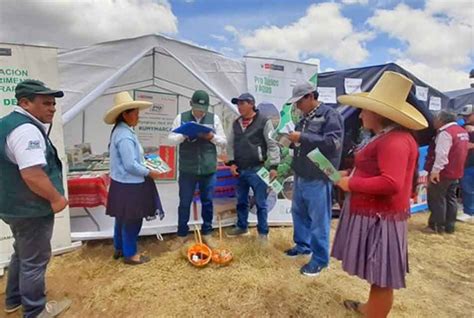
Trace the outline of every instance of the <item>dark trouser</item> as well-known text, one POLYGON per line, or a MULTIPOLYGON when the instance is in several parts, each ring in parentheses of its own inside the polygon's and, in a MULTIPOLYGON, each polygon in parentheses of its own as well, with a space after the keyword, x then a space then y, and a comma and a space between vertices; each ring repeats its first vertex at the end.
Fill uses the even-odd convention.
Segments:
POLYGON ((113 240, 115 250, 119 250, 122 251, 125 258, 130 258, 137 254, 137 242, 138 236, 142 226, 143 219, 131 220, 123 221, 116 218, 115 221, 114 236, 113 240))
POLYGON ((442 180, 436 184, 430 182, 428 186, 428 206, 431 212, 428 223, 431 228, 442 231, 443 229, 448 232, 454 231, 457 212, 456 188, 459 180, 446 179, 442 180))
POLYGON ((464 213, 469 215, 474 216, 474 166, 465 169, 463 178, 461 179, 462 197, 463 207, 464 213))
POLYGON ((54 215, 49 216, 32 218, 1 218, 10 226, 14 239, 13 247, 15 252, 12 255, 8 270, 8 277, 6 289, 6 297, 5 301, 7 306, 11 306, 22 304, 23 308, 24 317, 36 317, 44 308, 46 303, 45 286, 45 274, 47 266, 51 256, 51 240, 54 224, 54 215))
POLYGON ((187 235, 189 230, 188 224, 190 217, 190 209, 197 183, 199 186, 201 204, 201 213, 203 221, 201 232, 202 231, 203 236, 212 233, 213 209, 213 196, 216 179, 216 175, 215 173, 207 175, 197 175, 185 173, 180 173, 178 182, 179 184, 179 196, 180 200, 178 210, 178 228, 177 235, 183 237, 187 235))
POLYGON ((257 167, 258 168, 241 169, 239 172, 239 177, 237 187, 237 227, 244 229, 248 229, 249 201, 249 193, 250 187, 253 191, 253 192, 257 209, 257 230, 259 234, 268 235, 269 229, 267 220, 268 218, 267 193, 268 185, 257 175, 257 171, 261 168, 257 167))

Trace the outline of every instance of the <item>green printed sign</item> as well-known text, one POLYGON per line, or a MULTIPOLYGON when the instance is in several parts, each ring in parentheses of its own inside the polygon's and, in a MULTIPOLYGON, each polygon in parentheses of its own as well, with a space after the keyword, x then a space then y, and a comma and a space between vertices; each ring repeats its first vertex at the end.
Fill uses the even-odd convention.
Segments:
POLYGON ((14 106, 17 104, 17 100, 14 97, 15 93, 15 89, 18 83, 22 82, 24 80, 29 78, 29 73, 27 69, 17 68, 6 66, 4 67, 0 67, 0 94, 2 97, 0 100, 1 106, 14 106))
POLYGON ((255 86, 255 91, 260 93, 267 94, 272 94, 273 88, 275 88, 279 87, 280 83, 280 81, 276 79, 265 76, 254 76, 255 86))

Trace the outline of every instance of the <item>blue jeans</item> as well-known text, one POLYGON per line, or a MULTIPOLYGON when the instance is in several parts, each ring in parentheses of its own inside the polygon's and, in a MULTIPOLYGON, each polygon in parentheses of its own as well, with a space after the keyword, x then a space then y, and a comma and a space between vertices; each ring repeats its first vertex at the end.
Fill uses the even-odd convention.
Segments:
POLYGON ((329 239, 332 210, 332 199, 331 194, 332 190, 332 186, 329 181, 319 180, 308 180, 295 176, 292 204, 292 214, 294 230, 293 238, 296 244, 296 248, 300 253, 312 252, 311 264, 318 266, 326 267, 329 263, 329 239))
POLYGON ((471 215, 474 215, 474 167, 470 167, 465 169, 463 178, 461 180, 462 197, 463 207, 464 213, 471 215))
POLYGON ((259 168, 240 170, 237 186, 237 214, 238 218, 237 223, 237 227, 244 229, 248 229, 249 201, 249 189, 252 188, 257 209, 257 222, 258 220, 257 229, 259 234, 268 234, 269 230, 267 220, 268 216, 267 199, 267 184, 255 173, 261 168, 259 168))
POLYGON ((51 256, 51 240, 54 224, 54 215, 34 218, 2 218, 8 224, 12 232, 14 239, 13 247, 14 249, 9 266, 5 302, 7 306, 11 306, 22 304, 24 317, 36 317, 44 308, 46 303, 45 286, 45 272, 51 256))
POLYGON ((139 219, 131 221, 130 220, 124 221, 115 218, 114 236, 113 240, 115 250, 119 250, 122 251, 125 258, 129 258, 137 254, 137 242, 138 236, 142 226, 143 219, 139 219))
POLYGON ((216 181, 216 175, 215 173, 208 175, 197 175, 185 173, 180 173, 178 181, 179 185, 179 196, 180 200, 178 210, 178 230, 177 235, 182 237, 187 236, 189 229, 188 224, 190 217, 190 209, 197 183, 199 185, 201 208, 201 214, 203 221, 201 231, 204 236, 212 232, 213 211, 213 194, 216 181))

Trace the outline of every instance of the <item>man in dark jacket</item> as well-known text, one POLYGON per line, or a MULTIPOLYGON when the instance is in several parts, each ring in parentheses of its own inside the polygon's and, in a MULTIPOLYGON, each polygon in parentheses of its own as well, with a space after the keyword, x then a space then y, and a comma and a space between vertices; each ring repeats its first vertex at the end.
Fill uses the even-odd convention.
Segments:
POLYGON ((344 131, 343 120, 340 114, 332 108, 317 101, 318 93, 310 82, 296 85, 293 90, 293 95, 288 102, 293 103, 303 113, 303 117, 297 125, 295 131, 289 134, 289 138, 292 142, 293 156, 292 167, 295 173, 292 206, 292 212, 294 231, 294 237, 295 246, 285 252, 287 256, 292 257, 312 254, 310 261, 299 270, 303 275, 312 276, 318 275, 322 269, 329 265, 329 237, 332 208, 332 184, 323 172, 308 158, 307 154, 317 148, 325 155, 337 170, 341 157, 344 131))
POLYGON ((241 115, 238 119, 234 121, 229 139, 228 150, 229 163, 232 173, 239 176, 237 188, 238 199, 237 206, 237 214, 238 218, 236 226, 225 233, 230 237, 244 235, 248 235, 249 193, 249 189, 252 188, 256 200, 258 225, 257 226, 260 242, 266 242, 267 240, 269 231, 267 221, 268 216, 267 203, 267 184, 258 176, 257 172, 263 167, 266 160, 269 159, 270 165, 270 179, 276 178, 277 174, 276 170, 280 160, 280 152, 277 142, 272 138, 273 132, 273 126, 271 120, 265 117, 256 109, 254 97, 248 93, 244 93, 238 97, 232 99, 232 103, 236 104, 241 115))

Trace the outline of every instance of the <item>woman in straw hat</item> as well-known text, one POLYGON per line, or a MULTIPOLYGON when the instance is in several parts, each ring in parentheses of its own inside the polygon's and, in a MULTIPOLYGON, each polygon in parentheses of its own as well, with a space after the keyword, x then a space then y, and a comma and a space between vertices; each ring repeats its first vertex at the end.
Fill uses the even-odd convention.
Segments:
POLYGON ((149 258, 137 252, 137 238, 142 226, 143 218, 155 216, 157 211, 162 209, 160 200, 153 179, 158 178, 159 172, 145 167, 144 163, 143 150, 133 129, 137 125, 139 117, 139 111, 150 107, 153 103, 142 101, 134 101, 127 92, 117 93, 114 99, 114 104, 105 115, 104 122, 114 126, 111 133, 109 148, 110 156, 110 169, 111 183, 109 191, 106 214, 115 217, 114 242, 114 260, 123 256, 125 264, 136 265, 148 262, 149 258))
POLYGON ((345 271, 368 281, 371 285, 368 302, 364 303, 348 300, 344 301, 345 307, 363 314, 367 317, 387 317, 393 302, 393 289, 405 288, 405 275, 408 271, 407 246, 407 220, 410 214, 410 198, 413 188, 413 183, 417 169, 418 146, 410 130, 420 130, 428 127, 428 123, 421 113, 406 101, 412 85, 412 81, 400 74, 393 72, 385 72, 371 92, 340 96, 338 99, 341 104, 350 105, 362 109, 360 116, 364 127, 375 134, 368 142, 358 148, 355 157, 355 169, 351 172, 343 171, 341 179, 337 185, 343 190, 350 193, 345 202, 333 243, 332 256, 342 261, 342 266, 345 271))

